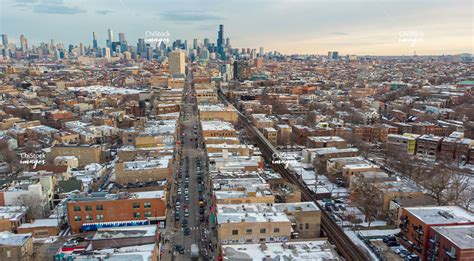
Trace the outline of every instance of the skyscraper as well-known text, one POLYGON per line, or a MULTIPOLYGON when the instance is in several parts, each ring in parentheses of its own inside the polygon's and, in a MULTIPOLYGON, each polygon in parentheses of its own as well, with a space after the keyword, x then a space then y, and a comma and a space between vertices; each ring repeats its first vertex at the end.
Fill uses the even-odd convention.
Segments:
POLYGON ((21 35, 20 38, 20 42, 21 50, 23 51, 27 51, 28 49, 28 45, 27 38, 23 35, 21 35))
POLYGON ((108 29, 108 34, 107 47, 109 47, 110 48, 112 44, 113 40, 113 31, 110 29, 108 29))
POLYGON ((198 41, 200 41, 196 38, 194 38, 193 41, 193 49, 197 49, 198 47, 198 41))
POLYGON ((98 48, 96 33, 94 31, 93 34, 93 39, 92 43, 94 51, 95 50, 99 49, 98 48))
POLYGON ((137 53, 142 54, 146 53, 145 52, 146 45, 145 43, 145 39, 141 38, 138 39, 137 48, 137 53))
POLYGON ((106 47, 104 48, 102 48, 102 56, 105 58, 109 58, 111 57, 111 53, 110 48, 106 47))
POLYGON ((119 36, 119 40, 120 44, 124 44, 126 43, 125 34, 123 33, 119 33, 118 36, 119 36))
POLYGON ((217 42, 217 53, 221 55, 221 59, 225 59, 224 50, 224 25, 220 24, 222 25, 219 25, 218 37, 217 42))
POLYGON ((264 56, 264 49, 265 48, 261 47, 259 49, 259 56, 262 57, 264 56))
POLYGON ((7 48, 8 46, 8 38, 6 34, 2 34, 2 46, 3 44, 4 48, 7 48))
POLYGON ((169 53, 168 62, 170 74, 185 74, 185 54, 182 50, 178 49, 169 53))

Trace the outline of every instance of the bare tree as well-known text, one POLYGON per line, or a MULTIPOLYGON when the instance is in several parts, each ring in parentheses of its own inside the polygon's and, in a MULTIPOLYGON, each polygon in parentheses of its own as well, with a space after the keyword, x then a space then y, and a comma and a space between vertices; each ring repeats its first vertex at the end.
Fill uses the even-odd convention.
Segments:
POLYGON ((470 182, 468 174, 455 167, 441 163, 436 166, 425 172, 422 178, 421 184, 427 189, 430 194, 436 201, 438 205, 443 205, 449 203, 460 203, 461 195, 470 188, 470 182))
POLYGON ((372 222, 376 220, 379 212, 382 208, 383 200, 381 199, 381 195, 375 185, 376 181, 375 179, 371 179, 360 177, 353 183, 352 188, 351 197, 353 201, 357 203, 359 207, 365 216, 365 222, 368 222, 369 227, 372 222))
POLYGON ((23 206, 27 208, 26 216, 28 220, 32 220, 34 219, 43 217, 44 211, 43 213, 42 202, 40 198, 34 195, 30 194, 22 194, 24 195, 20 195, 17 199, 18 205, 23 206))

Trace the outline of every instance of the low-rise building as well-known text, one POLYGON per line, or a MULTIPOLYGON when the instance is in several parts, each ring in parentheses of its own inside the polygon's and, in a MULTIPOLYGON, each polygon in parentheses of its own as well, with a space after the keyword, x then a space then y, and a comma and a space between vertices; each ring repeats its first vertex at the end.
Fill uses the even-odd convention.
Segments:
POLYGON ((12 260, 33 261, 33 239, 31 234, 14 234, 6 231, 4 232, 0 232, 0 260, 12 260))
POLYGON ((166 155, 168 156, 153 157, 149 157, 142 159, 136 159, 132 161, 121 161, 117 162, 115 166, 115 170, 116 182, 121 184, 136 183, 140 183, 156 181, 168 179, 171 177, 172 169, 171 170, 172 162, 172 156, 166 155))
POLYGON ((457 206, 436 206, 432 207, 414 207, 402 208, 400 216, 400 241, 408 250, 415 253, 423 260, 427 260, 428 252, 430 241, 429 235, 431 227, 445 226, 474 225, 474 214, 471 213, 457 206))
POLYGON ((307 148, 318 148, 335 147, 339 149, 342 149, 347 147, 347 143, 343 138, 336 136, 311 136, 307 138, 307 148))
POLYGON ((230 122, 233 124, 236 124, 238 120, 238 113, 236 109, 231 105, 225 106, 222 104, 217 104, 215 105, 199 105, 198 107, 200 120, 219 120, 223 121, 230 122))
POLYGON ((103 227, 118 226, 156 224, 161 228, 164 228, 166 217, 166 198, 167 196, 165 191, 148 191, 143 192, 112 194, 103 193, 99 192, 90 194, 81 194, 71 196, 67 204, 67 208, 69 223, 72 233, 78 233, 82 231, 96 230, 98 228, 103 227))
POLYGON ((464 226, 440 226, 432 227, 429 232, 429 245, 427 253, 427 260, 474 260, 474 225, 466 225, 464 226))

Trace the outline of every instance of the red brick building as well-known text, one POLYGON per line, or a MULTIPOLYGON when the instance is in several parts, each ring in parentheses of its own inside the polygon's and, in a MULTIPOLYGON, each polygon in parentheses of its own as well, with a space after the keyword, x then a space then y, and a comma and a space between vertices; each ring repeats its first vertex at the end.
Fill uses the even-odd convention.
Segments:
POLYGON ((156 224, 164 228, 166 216, 166 191, 146 191, 144 192, 127 193, 115 194, 97 193, 78 195, 71 197, 67 205, 68 218, 72 233, 79 233, 85 230, 94 230, 90 227, 101 227, 101 224, 109 222, 119 222, 123 221, 140 222, 148 221, 152 224, 156 224))
POLYGON ((474 260, 474 225, 467 225, 465 226, 445 226, 431 227, 429 235, 429 247, 427 253, 427 260, 474 260))
MULTIPOLYGON (((422 258, 422 260, 427 260, 428 250, 430 247, 430 229, 434 227, 445 226, 474 225, 474 214, 471 213, 457 206, 436 206, 432 207, 416 207, 402 208, 400 216, 400 242, 410 251, 422 258)), ((437 259, 441 261, 445 259, 437 259)))

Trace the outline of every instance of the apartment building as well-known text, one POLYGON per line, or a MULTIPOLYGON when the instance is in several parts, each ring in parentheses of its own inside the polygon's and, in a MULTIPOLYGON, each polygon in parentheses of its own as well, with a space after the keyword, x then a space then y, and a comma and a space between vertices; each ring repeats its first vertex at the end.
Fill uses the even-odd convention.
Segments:
POLYGON ((430 230, 432 227, 447 226, 474 225, 474 214, 471 213, 457 206, 435 206, 433 207, 414 207, 402 208, 400 216, 400 226, 401 232, 400 241, 408 250, 418 255, 423 260, 428 260, 428 252, 430 241, 430 230))

